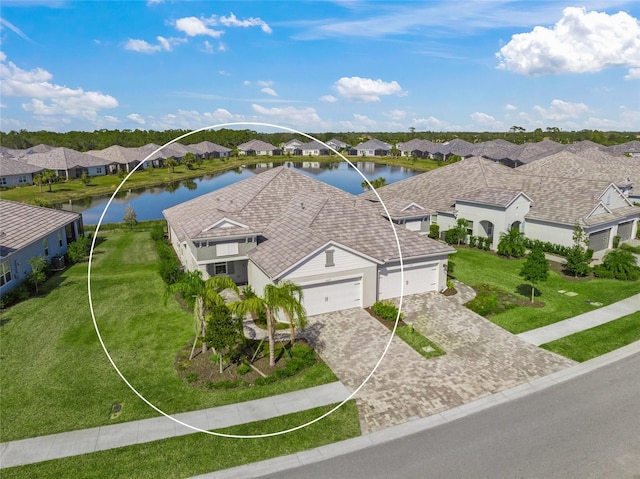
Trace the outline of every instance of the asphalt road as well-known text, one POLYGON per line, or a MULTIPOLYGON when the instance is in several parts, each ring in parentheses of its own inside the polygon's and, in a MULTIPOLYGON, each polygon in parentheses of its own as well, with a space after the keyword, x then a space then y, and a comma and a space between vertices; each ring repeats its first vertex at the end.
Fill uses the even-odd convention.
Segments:
POLYGON ((299 468, 279 472, 264 477, 277 479, 294 478, 348 478, 352 479, 399 478, 585 478, 640 479, 640 353, 629 357, 573 379, 516 400, 467 416, 456 421, 384 444, 299 468))

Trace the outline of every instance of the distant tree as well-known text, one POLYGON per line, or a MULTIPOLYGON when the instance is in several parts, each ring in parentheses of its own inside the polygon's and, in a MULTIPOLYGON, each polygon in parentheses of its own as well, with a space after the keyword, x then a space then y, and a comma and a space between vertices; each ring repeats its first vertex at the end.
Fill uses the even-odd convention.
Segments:
POLYGON ((516 228, 512 228, 507 232, 500 233, 500 239, 498 245, 497 251, 499 255, 509 257, 520 258, 524 256, 526 251, 525 240, 525 236, 523 232, 516 228))
POLYGON ((34 181, 39 187, 41 193, 42 191, 42 185, 47 184, 49 188, 49 192, 53 191, 51 186, 59 180, 58 176, 53 171, 49 170, 44 170, 40 173, 34 176, 34 181))
POLYGON ((396 158, 402 154, 395 144, 390 150, 390 151, 392 158, 396 158))
POLYGON ((171 168, 172 173, 176 172, 175 171, 175 167, 178 166, 178 163, 176 159, 171 157, 167 159, 166 159, 164 163, 164 164, 167 168, 171 168))
POLYGON ((589 236, 577 222, 574 227, 572 238, 575 245, 585 249, 589 247, 589 236))
POLYGON ((409 130, 411 134, 414 134, 416 129, 416 128, 412 126, 408 128, 410 129, 409 130))
POLYGON ((196 158, 194 154, 190 152, 186 153, 182 160, 182 164, 186 166, 186 168, 190 170, 193 169, 196 164, 196 158))
POLYGON ((574 275, 574 277, 582 276, 586 276, 591 272, 590 264, 593 254, 593 250, 583 248, 578 245, 574 245, 569 251, 566 257, 565 269, 569 273, 574 275))
POLYGON ((520 276, 524 277, 525 280, 531 282, 531 302, 534 302, 535 286, 536 284, 547 280, 549 271, 549 263, 541 249, 534 249, 527 255, 526 260, 520 272, 520 276))
POLYGON ((89 237, 81 237, 68 245, 67 254, 72 263, 78 263, 84 261, 88 256, 90 251, 91 241, 89 237))
POLYGON ((46 272, 47 262, 45 256, 35 256, 28 260, 28 262, 32 270, 28 278, 33 285, 35 289, 35 294, 37 295, 39 291, 39 285, 43 283, 46 279, 46 272))
POLYGON ((138 222, 136 213, 132 206, 130 204, 125 208, 125 212, 123 220, 125 224, 128 228, 130 230, 132 230, 138 222))
POLYGON ((87 171, 83 171, 83 172, 80 179, 85 186, 87 186, 89 185, 91 181, 91 177, 88 175, 87 171))
POLYGON ((376 189, 380 188, 386 184, 386 180, 384 177, 380 177, 367 182, 366 180, 361 183, 361 185, 365 191, 370 191, 372 186, 375 190, 376 189))
POLYGON ((54 208, 51 202, 46 199, 38 197, 35 197, 33 201, 34 205, 42 207, 50 208, 54 208))

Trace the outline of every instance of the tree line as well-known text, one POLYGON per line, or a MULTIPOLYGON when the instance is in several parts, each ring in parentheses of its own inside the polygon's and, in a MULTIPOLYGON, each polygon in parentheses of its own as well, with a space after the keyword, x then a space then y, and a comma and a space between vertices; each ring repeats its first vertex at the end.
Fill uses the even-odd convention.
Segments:
MULTIPOLYGON (((566 144, 587 140, 607 146, 624 143, 635 140, 640 136, 640 132, 605 132, 597 130, 564 131, 556 127, 541 128, 528 132, 523 127, 514 126, 507 132, 437 132, 431 131, 419 132, 412 128, 406 132, 335 132, 309 133, 314 137, 325 142, 335 138, 353 146, 373 138, 392 144, 408 141, 415 138, 438 142, 446 142, 457 138, 473 143, 502 139, 517 144, 540 141, 547 139, 566 144)), ((138 147, 151 143, 162 145, 190 131, 181 129, 159 131, 135 129, 113 130, 102 129, 91 132, 81 131, 62 132, 15 130, 0 133, 0 145, 14 149, 27 149, 40 144, 73 149, 82 152, 102 149, 115 145, 127 147, 138 147)), ((185 139, 185 143, 198 143, 202 141, 209 141, 230 148, 253 139, 258 139, 275 145, 279 145, 295 138, 303 142, 310 141, 305 137, 286 132, 272 133, 263 133, 248 129, 225 129, 199 132, 185 139)))

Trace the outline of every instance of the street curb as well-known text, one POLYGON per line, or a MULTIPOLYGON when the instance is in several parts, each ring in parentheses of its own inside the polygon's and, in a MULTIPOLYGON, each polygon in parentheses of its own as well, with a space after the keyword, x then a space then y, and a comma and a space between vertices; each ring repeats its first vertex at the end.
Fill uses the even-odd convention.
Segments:
POLYGON ((444 424, 507 402, 515 400, 575 378, 635 354, 640 354, 640 340, 601 356, 504 391, 499 392, 471 402, 428 417, 414 420, 365 435, 293 454, 245 465, 196 476, 192 479, 245 479, 256 478, 333 458, 361 450, 371 446, 381 444, 444 424))

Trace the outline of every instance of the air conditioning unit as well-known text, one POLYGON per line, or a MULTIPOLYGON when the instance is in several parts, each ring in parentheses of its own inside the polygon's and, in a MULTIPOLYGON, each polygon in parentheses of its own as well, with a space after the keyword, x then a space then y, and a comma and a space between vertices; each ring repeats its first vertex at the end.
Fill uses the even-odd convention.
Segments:
POLYGON ((65 261, 64 256, 56 256, 51 258, 51 269, 54 271, 60 271, 65 269, 65 261))

